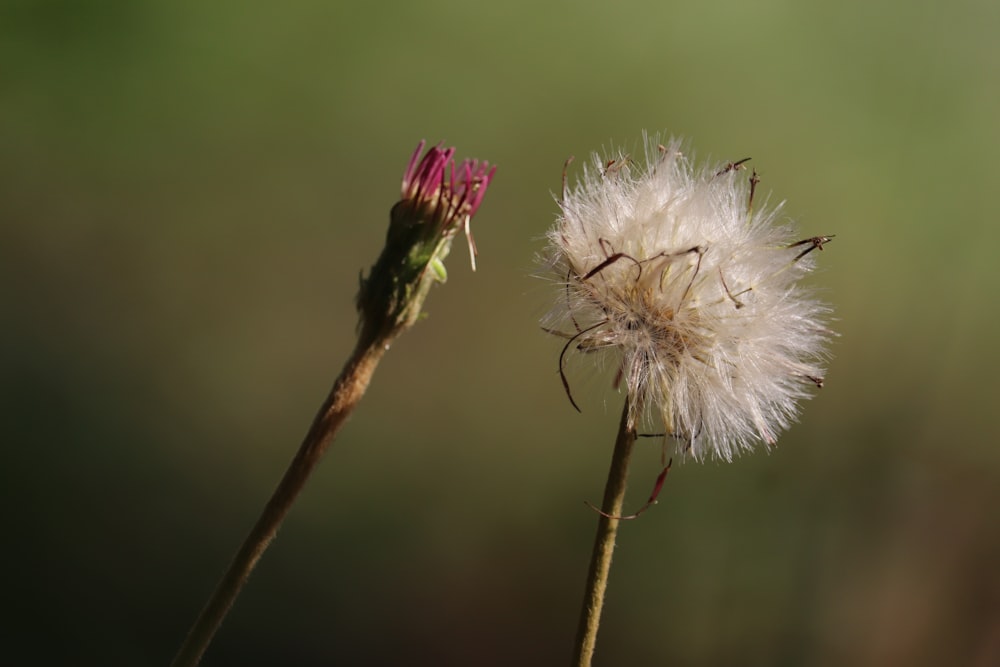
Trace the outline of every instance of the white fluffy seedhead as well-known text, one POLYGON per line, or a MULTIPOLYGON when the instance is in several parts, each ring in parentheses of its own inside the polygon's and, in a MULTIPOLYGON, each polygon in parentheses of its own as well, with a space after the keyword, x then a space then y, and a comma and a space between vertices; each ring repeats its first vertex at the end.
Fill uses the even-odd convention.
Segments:
POLYGON ((667 146, 648 141, 645 169, 623 153, 608 161, 596 155, 576 186, 562 194, 561 215, 550 232, 546 263, 560 282, 558 298, 544 322, 547 330, 568 340, 559 361, 571 353, 613 352, 633 409, 633 424, 640 414, 661 423, 668 433, 682 443, 681 449, 697 458, 715 457, 727 460, 761 440, 769 444, 797 417, 798 401, 822 384, 824 348, 831 334, 823 321, 828 309, 797 283, 813 267, 814 249, 821 249, 830 237, 800 238, 786 225, 775 222, 780 207, 754 206, 755 173, 748 177, 740 162, 695 169, 674 139, 667 146))

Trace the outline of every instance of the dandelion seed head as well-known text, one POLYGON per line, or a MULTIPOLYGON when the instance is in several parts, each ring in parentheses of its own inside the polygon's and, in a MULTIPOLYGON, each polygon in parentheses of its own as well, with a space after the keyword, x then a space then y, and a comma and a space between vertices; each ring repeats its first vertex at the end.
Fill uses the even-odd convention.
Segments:
POLYGON ((545 264, 560 285, 553 307, 544 319, 545 329, 565 339, 564 356, 594 353, 613 356, 623 390, 628 393, 634 421, 642 416, 675 438, 681 451, 697 458, 730 459, 760 442, 771 444, 796 418, 800 404, 822 381, 826 345, 832 334, 825 322, 828 309, 799 280, 814 268, 815 256, 829 237, 800 240, 791 225, 777 220, 783 206, 769 206, 753 191, 756 184, 743 164, 696 167, 675 139, 664 145, 647 138, 644 164, 620 153, 609 160, 596 155, 576 185, 562 194, 560 215, 549 233, 545 264))

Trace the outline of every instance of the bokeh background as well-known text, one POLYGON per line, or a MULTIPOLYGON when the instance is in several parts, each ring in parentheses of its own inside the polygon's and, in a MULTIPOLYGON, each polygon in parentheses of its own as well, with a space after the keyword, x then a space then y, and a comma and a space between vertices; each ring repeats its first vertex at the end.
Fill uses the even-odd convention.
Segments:
MULTIPOLYGON (((0 12, 0 304, 3 531, 3 663, 22 665, 165 665, 288 462, 353 342, 357 279, 379 252, 404 166, 418 140, 441 141, 500 167, 475 224, 480 270, 473 275, 460 242, 449 260, 450 280, 427 300, 428 317, 392 347, 363 403, 321 466, 210 649, 204 665, 559 665, 568 660, 596 518, 582 501, 600 499, 620 404, 607 379, 577 379, 583 415, 568 405, 555 370, 560 343, 538 330, 552 287, 529 274, 552 218, 563 160, 613 146, 638 147, 642 130, 685 136, 701 157, 720 161, 752 156, 764 184, 806 234, 836 234, 813 281, 835 308, 838 332, 826 385, 775 449, 734 462, 675 465, 658 506, 622 529, 597 654, 600 665, 1000 665, 1000 451, 997 426, 1000 136, 1000 4, 986 0, 809 3, 775 0, 748 2, 163 2, 14 1, 0 12)), ((630 506, 641 505, 659 469, 659 447, 649 440, 633 466, 630 506)))

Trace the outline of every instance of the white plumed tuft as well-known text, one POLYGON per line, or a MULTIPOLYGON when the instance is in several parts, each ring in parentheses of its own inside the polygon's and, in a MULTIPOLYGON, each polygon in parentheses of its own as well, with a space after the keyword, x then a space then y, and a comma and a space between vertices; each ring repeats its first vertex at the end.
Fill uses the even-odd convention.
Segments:
POLYGON ((679 441, 681 450, 697 458, 727 459, 761 441, 770 444, 796 419, 799 401, 821 384, 826 345, 832 335, 824 320, 829 309, 798 283, 813 268, 815 254, 831 237, 800 238, 789 225, 776 222, 780 207, 755 206, 756 173, 748 177, 742 162, 695 169, 675 139, 665 146, 647 140, 645 169, 623 154, 607 161, 595 154, 593 166, 585 167, 581 183, 563 193, 560 216, 550 234, 545 262, 560 284, 554 307, 544 320, 545 330, 567 339, 558 366, 569 394, 563 363, 569 354, 612 352, 632 408, 633 425, 642 415, 679 441))

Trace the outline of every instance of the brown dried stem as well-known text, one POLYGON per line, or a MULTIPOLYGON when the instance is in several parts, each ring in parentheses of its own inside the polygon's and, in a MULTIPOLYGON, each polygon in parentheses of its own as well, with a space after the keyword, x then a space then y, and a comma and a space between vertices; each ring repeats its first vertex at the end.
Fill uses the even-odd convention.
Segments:
POLYGON ((280 482, 190 631, 172 663, 172 667, 194 667, 198 663, 260 558, 274 537, 279 527, 336 434, 352 412, 364 394, 375 369, 397 331, 379 335, 363 332, 355 349, 342 370, 280 482))
POLYGON ((615 445, 598 522, 598 527, 589 568, 572 664, 577 667, 589 667, 593 656, 616 540, 617 531, 621 518, 627 482, 627 475, 631 454, 636 437, 635 429, 629 415, 629 402, 626 398, 617 439, 615 445))

